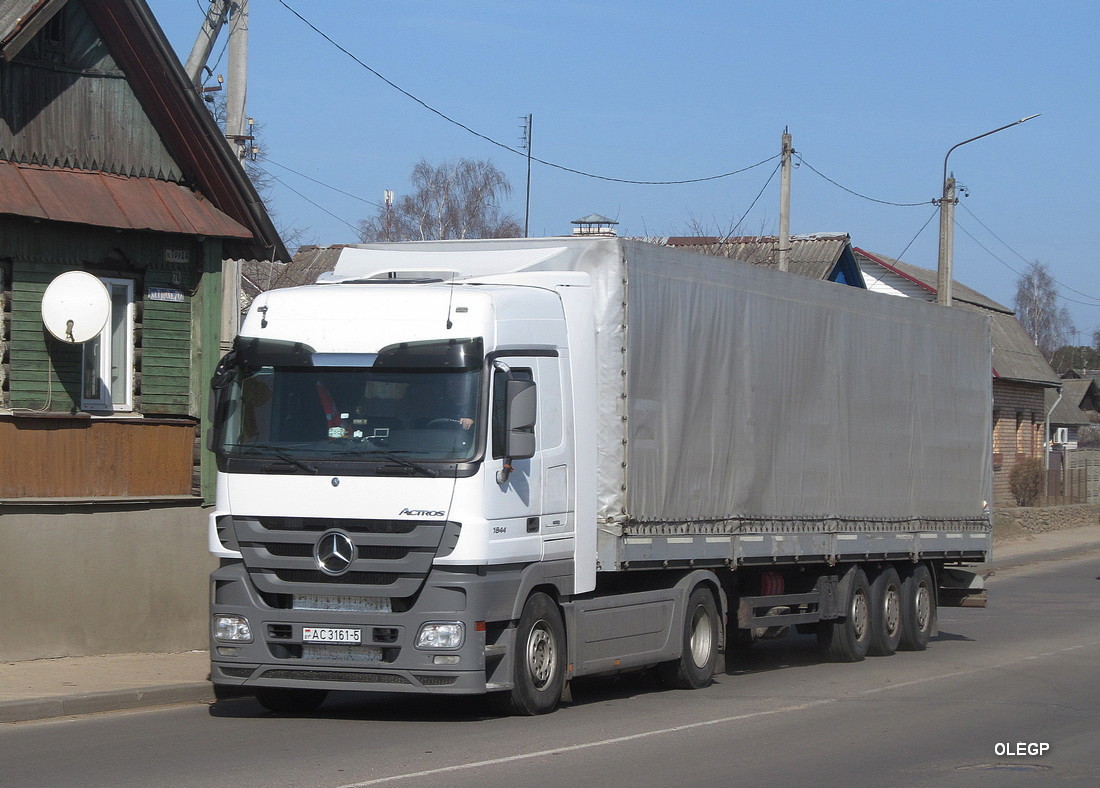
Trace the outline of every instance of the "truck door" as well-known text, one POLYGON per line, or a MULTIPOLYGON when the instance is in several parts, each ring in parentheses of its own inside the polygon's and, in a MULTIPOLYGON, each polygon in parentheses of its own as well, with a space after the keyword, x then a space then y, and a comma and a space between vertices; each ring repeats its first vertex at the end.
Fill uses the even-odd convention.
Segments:
MULTIPOLYGON (((489 559, 495 562, 507 561, 542 560, 544 461, 542 448, 547 416, 547 405, 543 388, 544 362, 552 362, 555 373, 557 360, 529 356, 509 356, 502 359, 509 368, 508 372, 493 367, 491 375, 490 401, 491 413, 485 480, 487 486, 486 505, 489 533, 489 559), (535 381, 538 400, 535 434, 535 454, 532 458, 510 460, 511 470, 502 482, 496 479, 505 462, 505 388, 510 375, 514 379, 535 381)), ((554 388, 551 384, 548 388, 552 399, 554 388)))

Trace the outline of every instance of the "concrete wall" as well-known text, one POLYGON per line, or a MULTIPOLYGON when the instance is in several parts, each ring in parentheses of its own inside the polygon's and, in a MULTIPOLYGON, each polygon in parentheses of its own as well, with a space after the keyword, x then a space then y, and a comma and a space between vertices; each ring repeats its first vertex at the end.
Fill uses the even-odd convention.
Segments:
POLYGON ((208 648, 207 606, 209 597, 207 576, 217 563, 207 552, 206 517, 209 509, 194 505, 148 506, 0 506, 0 587, 4 591, 0 610, 0 662, 54 657, 147 652, 175 652, 208 648))

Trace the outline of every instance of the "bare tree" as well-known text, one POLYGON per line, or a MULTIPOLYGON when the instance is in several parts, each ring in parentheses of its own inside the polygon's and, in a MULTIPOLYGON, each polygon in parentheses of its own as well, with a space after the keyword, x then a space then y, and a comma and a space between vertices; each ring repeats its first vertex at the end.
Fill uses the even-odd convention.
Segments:
POLYGON ((1054 351, 1065 344, 1076 331, 1067 308, 1059 306, 1056 283, 1049 273, 1045 264, 1034 260, 1018 280, 1015 301, 1016 317, 1035 342, 1042 355, 1049 361, 1053 358, 1054 351))
POLYGON ((464 159, 435 166, 422 159, 414 168, 411 177, 412 192, 394 203, 381 206, 376 214, 359 223, 360 239, 365 242, 449 239, 520 237, 523 228, 516 217, 503 211, 498 199, 511 193, 511 187, 505 175, 489 161, 464 159))

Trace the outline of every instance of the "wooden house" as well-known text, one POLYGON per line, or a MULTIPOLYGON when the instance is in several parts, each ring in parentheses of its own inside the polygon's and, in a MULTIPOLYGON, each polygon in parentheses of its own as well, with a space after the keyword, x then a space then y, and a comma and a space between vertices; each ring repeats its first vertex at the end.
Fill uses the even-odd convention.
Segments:
POLYGON ((219 355, 222 261, 227 258, 287 259, 274 227, 254 188, 143 0, 6 0, 0 7, 0 392, 0 571, 7 598, 12 584, 32 603, 21 611, 0 611, 0 626, 5 632, 0 660, 204 644, 205 621, 193 617, 188 596, 194 592, 197 612, 205 605, 205 590, 192 581, 207 571, 202 504, 213 500, 213 465, 199 441, 208 382, 219 355), (56 338, 43 326, 42 301, 50 282, 70 271, 84 271, 102 282, 110 305, 102 333, 83 343, 56 338), (29 557, 44 551, 52 538, 50 581, 25 569, 29 557), (147 596, 150 581, 167 605, 123 601, 125 594, 147 596), (160 640, 173 614, 187 604, 186 625, 160 640), (50 629, 55 604, 69 610, 69 618, 50 629), (189 578, 186 592, 173 584, 176 569, 189 578))

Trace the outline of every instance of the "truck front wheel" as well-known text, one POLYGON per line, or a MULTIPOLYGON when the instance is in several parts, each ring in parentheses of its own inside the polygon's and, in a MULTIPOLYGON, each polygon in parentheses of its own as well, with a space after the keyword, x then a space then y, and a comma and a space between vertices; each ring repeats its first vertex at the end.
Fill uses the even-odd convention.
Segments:
POLYGON ((507 698, 507 706, 512 713, 531 716, 551 712, 558 706, 563 691, 565 674, 565 632, 561 614, 557 606, 549 596, 540 592, 532 595, 526 602, 517 627, 515 642, 516 652, 513 659, 513 688, 507 698))
POLYGON ((685 614, 681 657, 677 660, 661 663, 658 667, 660 679, 667 686, 680 689, 697 689, 707 686, 712 680, 717 657, 719 632, 717 608, 713 594, 705 586, 698 586, 691 592, 685 614))

